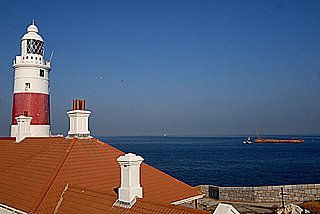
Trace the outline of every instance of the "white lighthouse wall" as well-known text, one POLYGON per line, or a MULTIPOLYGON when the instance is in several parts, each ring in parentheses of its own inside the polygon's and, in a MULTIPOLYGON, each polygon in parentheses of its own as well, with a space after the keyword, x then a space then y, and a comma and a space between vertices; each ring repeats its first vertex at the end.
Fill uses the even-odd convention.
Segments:
MULTIPOLYGON (((36 137, 46 137, 50 136, 50 125, 30 125, 30 131, 31 135, 29 136, 36 137)), ((11 137, 17 137, 18 125, 11 125, 11 137)))
POLYGON ((49 69, 34 67, 18 67, 15 69, 14 86, 14 93, 21 93, 25 92, 30 93, 38 93, 49 94, 49 69), (44 71, 44 77, 40 77, 40 69, 44 71), (30 88, 26 87, 26 83, 30 83, 30 88))

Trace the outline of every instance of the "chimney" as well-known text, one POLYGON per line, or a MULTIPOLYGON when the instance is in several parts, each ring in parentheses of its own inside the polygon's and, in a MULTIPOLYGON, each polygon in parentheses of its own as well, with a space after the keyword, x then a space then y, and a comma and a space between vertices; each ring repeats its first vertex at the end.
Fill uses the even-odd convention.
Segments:
POLYGON ((136 202, 136 197, 141 198, 143 197, 143 193, 142 188, 140 185, 140 166, 142 162, 144 159, 140 156, 130 153, 120 156, 117 160, 121 168, 121 186, 118 191, 118 200, 114 204, 120 206, 124 207, 129 208, 136 202))
POLYGON ((21 115, 15 118, 17 122, 18 126, 17 125, 16 142, 20 142, 26 137, 32 136, 31 135, 30 126, 32 118, 33 117, 28 117, 28 113, 26 112, 25 111, 24 115, 21 115))
POLYGON ((85 110, 85 100, 82 100, 76 99, 74 100, 73 101, 73 108, 72 110, 67 112, 68 115, 70 119, 70 129, 68 132, 68 137, 86 138, 90 138, 90 132, 88 128, 89 118, 91 112, 85 110))

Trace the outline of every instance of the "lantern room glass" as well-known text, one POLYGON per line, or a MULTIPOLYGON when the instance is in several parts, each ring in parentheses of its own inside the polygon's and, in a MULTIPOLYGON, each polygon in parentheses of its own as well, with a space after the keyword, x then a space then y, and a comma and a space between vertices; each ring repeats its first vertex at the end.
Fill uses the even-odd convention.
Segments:
POLYGON ((44 42, 40 41, 41 40, 27 39, 27 53, 30 54, 37 54, 43 56, 44 42))

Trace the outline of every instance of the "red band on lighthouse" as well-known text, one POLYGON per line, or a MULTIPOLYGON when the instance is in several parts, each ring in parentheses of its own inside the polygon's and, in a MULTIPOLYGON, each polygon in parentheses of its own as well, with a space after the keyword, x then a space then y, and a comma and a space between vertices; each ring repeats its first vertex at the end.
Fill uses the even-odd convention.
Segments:
POLYGON ((25 115, 27 112, 27 116, 32 117, 31 124, 32 125, 50 125, 50 102, 49 95, 45 94, 35 93, 15 93, 13 99, 12 121, 12 125, 16 125, 17 123, 16 119, 15 118, 21 115, 25 115))

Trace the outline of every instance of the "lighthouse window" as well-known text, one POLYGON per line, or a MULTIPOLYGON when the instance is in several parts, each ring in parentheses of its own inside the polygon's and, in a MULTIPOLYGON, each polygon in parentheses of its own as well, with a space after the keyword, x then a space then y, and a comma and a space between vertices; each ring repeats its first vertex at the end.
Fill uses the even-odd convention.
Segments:
POLYGON ((44 70, 42 69, 40 69, 40 77, 44 77, 44 70))
POLYGON ((27 53, 30 54, 34 54, 43 55, 43 47, 44 43, 43 42, 39 40, 27 39, 27 53))
POLYGON ((31 83, 25 83, 25 90, 29 90, 31 87, 31 83))

